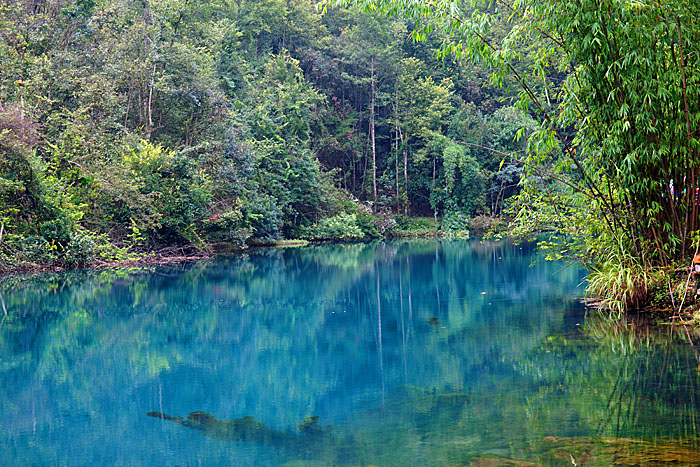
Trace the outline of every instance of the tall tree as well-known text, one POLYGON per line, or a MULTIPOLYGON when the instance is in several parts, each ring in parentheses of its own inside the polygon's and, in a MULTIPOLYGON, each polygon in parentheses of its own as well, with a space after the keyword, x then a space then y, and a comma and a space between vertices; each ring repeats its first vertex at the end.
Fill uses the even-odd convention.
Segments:
MULTIPOLYGON (((700 86, 699 36, 700 4, 643 1, 586 0, 582 1, 520 0, 495 2, 500 9, 478 8, 465 15, 461 2, 450 0, 327 0, 326 4, 354 4, 368 12, 377 11, 390 15, 402 13, 419 22, 419 37, 438 25, 453 39, 443 42, 442 55, 453 54, 488 62, 494 71, 493 80, 502 84, 508 75, 517 80, 521 88, 520 105, 536 114, 543 128, 530 136, 530 152, 524 161, 530 175, 541 176, 543 171, 572 190, 568 197, 549 197, 555 215, 551 224, 566 233, 577 230, 585 237, 583 259, 599 265, 602 259, 622 270, 660 266, 668 268, 693 252, 700 239, 699 172, 700 86), (490 38, 488 31, 498 13, 510 17, 510 29, 500 37, 490 38), (533 44, 537 51, 525 70, 519 64, 518 44, 533 44), (573 217, 567 219, 568 205, 583 206, 582 199, 589 200, 573 217), (574 225, 587 216, 584 229, 574 225), (556 165, 546 164, 554 156, 558 156, 556 165)), ((646 283, 633 287, 632 303, 646 294, 646 283)), ((535 211, 548 208, 540 205, 535 211)))

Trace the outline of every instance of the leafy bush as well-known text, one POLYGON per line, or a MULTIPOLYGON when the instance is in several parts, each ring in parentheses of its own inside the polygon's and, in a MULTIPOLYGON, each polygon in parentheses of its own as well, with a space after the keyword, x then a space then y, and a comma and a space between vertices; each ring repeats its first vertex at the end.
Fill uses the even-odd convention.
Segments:
POLYGON ((251 227, 254 237, 266 241, 273 241, 281 238, 281 231, 284 221, 283 222, 284 215, 283 210, 272 196, 262 193, 255 193, 252 198, 245 201, 241 209, 246 223, 251 227))
POLYGON ((187 232, 195 222, 202 218, 211 196, 209 181, 205 173, 196 166, 195 162, 184 155, 165 150, 161 147, 142 141, 138 146, 124 155, 124 161, 130 168, 134 179, 138 185, 140 193, 148 197, 151 206, 136 209, 144 209, 144 212, 128 212, 130 219, 139 219, 136 226, 157 236, 158 241, 176 243, 188 238, 187 232))
POLYGON ((378 220, 377 216, 373 213, 370 207, 362 203, 350 194, 346 193, 343 199, 338 202, 343 209, 337 214, 344 213, 355 215, 357 226, 361 229, 364 238, 379 238, 383 235, 379 231, 377 226, 378 220))
POLYGON ((392 214, 390 210, 386 208, 381 208, 375 215, 375 223, 376 229, 380 235, 390 234, 389 233, 396 229, 397 225, 398 225, 392 214))
POLYGON ((443 233, 459 236, 469 236, 469 229, 470 217, 465 213, 458 211, 449 211, 442 220, 441 229, 443 233))
POLYGON ((395 237, 420 237, 435 236, 437 232, 437 226, 433 217, 413 217, 401 215, 398 215, 394 217, 397 226, 388 234, 395 237))
POLYGON ((20 238, 15 256, 22 259, 20 260, 24 263, 51 264, 56 262, 58 257, 57 246, 54 242, 49 242, 43 237, 36 235, 32 235, 20 238))
POLYGON ((216 214, 212 216, 203 223, 205 235, 208 241, 232 243, 240 247, 244 247, 246 241, 252 234, 251 229, 247 227, 243 214, 239 208, 235 207, 220 214, 216 214))
POLYGON ((469 223, 470 231, 476 233, 486 233, 492 231, 501 232, 507 229, 507 222, 503 219, 486 215, 480 215, 471 219, 469 223))
POLYGON ((70 241, 63 251, 61 261, 64 265, 72 267, 83 266, 87 265, 93 261, 96 256, 96 243, 94 234, 82 228, 78 228, 71 235, 70 241))
POLYGON ((359 209, 357 213, 355 214, 358 227, 362 230, 364 237, 371 238, 377 238, 381 237, 381 234, 377 228, 377 221, 375 217, 370 210, 359 209))
POLYGON ((310 227, 308 227, 302 236, 307 239, 354 239, 363 238, 364 234, 357 222, 357 216, 354 214, 342 213, 332 217, 323 219, 310 227))
POLYGON ((65 217, 62 216, 39 223, 37 230, 38 234, 45 239, 52 241, 61 245, 66 245, 70 242, 71 238, 72 223, 65 217))

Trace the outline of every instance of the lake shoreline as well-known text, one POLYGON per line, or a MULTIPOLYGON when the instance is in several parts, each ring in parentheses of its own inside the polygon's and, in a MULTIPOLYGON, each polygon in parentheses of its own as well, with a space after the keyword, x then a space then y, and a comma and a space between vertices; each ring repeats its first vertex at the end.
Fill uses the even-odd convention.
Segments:
POLYGON ((13 259, 11 253, 8 258, 9 264, 2 263, 4 258, 0 255, 0 278, 7 275, 41 273, 53 273, 81 269, 97 269, 117 267, 137 267, 154 266, 184 262, 204 260, 223 255, 243 253, 258 248, 280 248, 295 247, 330 242, 349 243, 406 238, 446 238, 453 237, 470 238, 474 236, 482 236, 491 231, 504 232, 508 229, 501 219, 488 216, 479 216, 472 219, 469 230, 460 231, 442 230, 441 224, 431 217, 410 216, 404 218, 400 225, 396 225, 391 229, 374 235, 354 238, 342 237, 327 237, 296 239, 286 239, 267 241, 252 238, 244 245, 234 242, 225 242, 168 246, 158 249, 149 249, 141 247, 126 248, 114 247, 122 250, 124 260, 114 256, 101 258, 94 256, 89 260, 69 265, 59 257, 55 257, 49 262, 13 259))
POLYGON ((0 279, 5 276, 20 274, 53 273, 83 269, 126 268, 156 266, 201 261, 223 256, 241 254, 259 249, 300 247, 314 244, 333 243, 345 243, 349 244, 377 240, 388 240, 402 238, 440 238, 457 237, 444 234, 435 233, 429 235, 423 234, 381 237, 382 238, 353 240, 333 238, 304 240, 300 239, 287 239, 270 242, 256 242, 243 248, 235 244, 229 243, 221 243, 212 245, 205 250, 192 244, 176 247, 167 247, 162 249, 137 253, 140 257, 123 260, 103 260, 98 258, 86 264, 71 266, 56 264, 28 264, 12 268, 5 268, 0 266, 0 279))
POLYGON ((177 248, 169 247, 164 250, 176 250, 169 253, 160 250, 144 253, 141 257, 119 261, 108 261, 96 259, 87 264, 71 266, 52 264, 31 264, 13 268, 4 268, 0 269, 0 277, 21 274, 52 273, 56 273, 81 269, 126 268, 135 267, 155 266, 185 262, 206 260, 219 255, 218 253, 209 253, 199 250, 202 253, 185 254, 184 250, 191 246, 186 246, 177 248))
MULTIPOLYGON (((210 245, 205 250, 192 244, 137 253, 139 257, 118 261, 96 259, 87 264, 72 266, 60 265, 34 264, 13 268, 0 268, 0 283, 7 277, 19 275, 50 274, 82 269, 97 270, 113 268, 137 268, 169 265, 210 260, 219 257, 243 254, 261 249, 278 248, 293 248, 330 243, 349 244, 385 240, 431 238, 462 238, 466 239, 481 236, 484 232, 479 231, 472 235, 458 235, 439 232, 412 232, 404 231, 405 235, 397 235, 366 239, 323 238, 315 239, 288 239, 266 242, 256 242, 244 247, 231 243, 221 243, 210 245)), ((682 324, 688 325, 694 318, 693 307, 689 307, 684 313, 678 314, 669 298, 668 303, 653 303, 625 313, 626 316, 641 315, 654 316, 653 320, 660 326, 671 324, 675 325, 682 324)), ((601 298, 589 297, 584 300, 587 307, 603 313, 610 312, 601 298)))
MULTIPOLYGON (((9 268, 0 262, 0 277, 7 275, 41 273, 53 273, 81 269, 97 269, 117 267, 137 267, 154 266, 204 260, 228 254, 239 254, 259 248, 283 248, 305 246, 311 244, 320 244, 330 242, 349 243, 406 238, 442 238, 457 237, 468 238, 485 234, 491 224, 483 221, 468 232, 452 233, 444 232, 439 230, 438 224, 431 225, 429 230, 423 226, 410 223, 403 228, 379 237, 363 238, 344 238, 340 237, 330 238, 286 239, 271 241, 256 240, 244 246, 231 242, 223 242, 210 244, 203 247, 193 244, 174 246, 169 246, 156 250, 150 250, 134 251, 132 258, 121 260, 96 258, 86 263, 73 265, 36 263, 29 261, 19 266, 9 268)), ((417 217, 411 217, 412 222, 423 218, 417 217)))

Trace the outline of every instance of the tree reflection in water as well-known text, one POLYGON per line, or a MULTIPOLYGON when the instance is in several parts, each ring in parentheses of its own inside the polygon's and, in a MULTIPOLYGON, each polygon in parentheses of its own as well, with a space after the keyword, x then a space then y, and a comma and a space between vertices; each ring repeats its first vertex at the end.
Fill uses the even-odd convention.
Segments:
POLYGON ((348 245, 317 245, 291 250, 264 250, 229 259, 145 270, 116 270, 39 276, 30 281, 11 277, 1 292, 8 312, 0 330, 0 417, 4 436, 0 436, 0 453, 14 465, 105 464, 105 459, 118 459, 127 464, 277 465, 296 460, 323 465, 569 465, 652 464, 695 464, 697 443, 698 363, 687 333, 587 315, 578 301, 581 272, 574 267, 560 271, 562 264, 535 263, 531 245, 457 240, 420 240, 348 245), (333 427, 330 432, 309 422, 299 431, 299 421, 314 415, 333 427), (231 436, 232 426, 256 428, 258 435, 231 436), (163 420, 143 415, 155 410, 163 420), (176 416, 192 412, 194 418, 176 416))

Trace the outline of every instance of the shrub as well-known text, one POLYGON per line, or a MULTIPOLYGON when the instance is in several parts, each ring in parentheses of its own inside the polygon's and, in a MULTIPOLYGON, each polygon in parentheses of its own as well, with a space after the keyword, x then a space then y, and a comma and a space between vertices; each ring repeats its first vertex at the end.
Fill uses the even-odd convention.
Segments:
POLYGON ((254 193, 251 198, 245 201, 241 208, 244 218, 245 223, 251 227, 254 238, 266 241, 273 241, 281 238, 281 231, 283 224, 284 213, 274 197, 263 193, 254 193))
POLYGON ((221 242, 232 243, 240 247, 244 247, 247 239, 251 236, 252 232, 246 225, 243 214, 239 208, 235 207, 229 209, 222 213, 213 215, 203 223, 204 231, 207 240, 214 242, 221 242))
POLYGON ((364 237, 364 233, 357 223, 357 217, 355 214, 341 213, 332 217, 323 219, 311 226, 307 228, 302 236, 307 239, 356 239, 364 237))
POLYGON ((611 253, 588 275, 588 283, 587 292, 591 297, 601 298, 600 304, 603 308, 607 308, 610 312, 619 314, 632 309, 637 309, 646 304, 649 298, 649 292, 658 281, 659 273, 648 270, 638 263, 630 255, 611 253))
POLYGON ((471 219, 469 223, 470 231, 476 233, 501 232, 507 229, 507 222, 503 219, 486 215, 480 215, 471 219))
POLYGON ((55 242, 49 242, 43 237, 36 235, 31 235, 17 239, 16 250, 13 255, 18 259, 20 263, 27 264, 35 263, 36 264, 52 264, 56 262, 58 257, 58 248, 55 242))
POLYGON ((94 234, 82 228, 78 228, 71 235, 70 241, 63 250, 61 260, 64 265, 72 267, 83 266, 87 265, 93 261, 96 256, 96 251, 97 247, 94 234))
POLYGON ((396 229, 398 225, 392 214, 390 210, 386 208, 381 208, 375 215, 375 225, 376 229, 380 235, 388 234, 396 229))
POLYGON ((381 237, 381 233, 379 231, 377 227, 377 219, 372 213, 370 209, 363 206, 359 207, 356 214, 354 214, 356 218, 356 222, 358 226, 362 232, 364 237, 371 238, 377 238, 381 237))
POLYGON ((57 216, 56 218, 42 222, 37 227, 38 234, 45 239, 62 245, 66 245, 70 242, 71 238, 72 222, 66 216, 57 216))
POLYGON ((444 233, 459 236, 469 236, 469 225, 470 219, 468 215, 459 211, 449 211, 444 217, 441 225, 441 229, 444 233))
POLYGON ((185 155, 165 150, 160 146, 155 146, 147 142, 141 142, 138 146, 123 156, 123 160, 130 168, 133 178, 138 183, 140 195, 146 195, 148 202, 145 206, 134 206, 131 210, 143 210, 143 212, 127 212, 128 218, 137 220, 137 227, 151 232, 157 236, 159 241, 172 243, 188 239, 187 232, 195 222, 202 218, 211 196, 210 183, 204 172, 198 168, 194 161, 185 155))
POLYGON ((401 215, 394 216, 396 226, 390 233, 391 236, 400 237, 418 237, 435 236, 437 232, 437 227, 434 218, 430 217, 413 217, 401 215))

